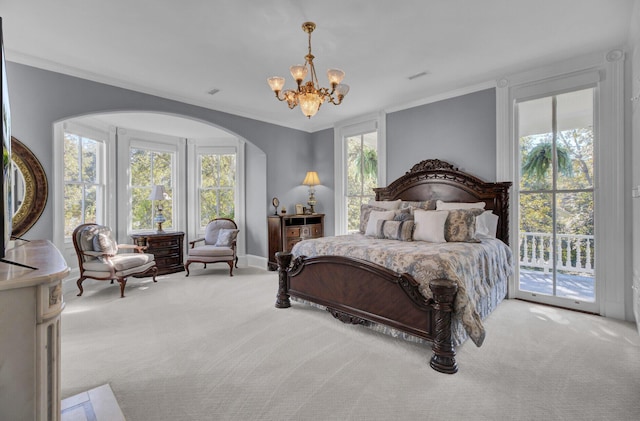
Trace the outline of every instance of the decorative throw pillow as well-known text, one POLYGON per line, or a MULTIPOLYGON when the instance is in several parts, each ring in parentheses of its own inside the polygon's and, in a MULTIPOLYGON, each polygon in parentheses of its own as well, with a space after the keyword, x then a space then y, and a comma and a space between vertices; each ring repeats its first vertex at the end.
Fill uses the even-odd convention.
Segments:
POLYGON ((404 209, 396 210, 395 213, 396 211, 394 218, 395 221, 413 221, 414 217, 412 213, 410 212, 410 208, 406 208, 404 209))
POLYGON ((437 199, 436 206, 436 210, 442 210, 465 209, 471 209, 476 208, 481 209, 485 209, 486 203, 484 202, 466 203, 468 202, 445 202, 437 199))
POLYGON ((481 242, 476 237, 476 217, 484 212, 482 209, 476 208, 469 209, 458 209, 450 210, 445 225, 444 235, 447 242, 481 242))
POLYGON ((217 240, 215 246, 218 247, 230 247, 236 239, 239 229, 220 229, 219 231, 217 240))
POLYGON ((412 214, 414 209, 435 210, 436 206, 436 201, 432 200, 428 200, 424 201, 402 201, 400 205, 400 209, 408 208, 412 214))
POLYGON ((387 239, 405 241, 412 241, 412 238, 414 226, 414 221, 409 220, 403 221, 391 220, 377 220, 377 227, 376 238, 381 239, 387 239))
POLYGON ((396 211, 390 210, 388 211, 371 211, 367 225, 365 235, 370 236, 375 236, 377 231, 377 222, 380 220, 393 220, 396 211))
POLYGON ((366 231, 370 213, 375 210, 376 211, 384 211, 385 209, 373 206, 366 204, 361 205, 360 219, 360 223, 359 230, 363 235, 366 231))
POLYGON ((93 247, 94 251, 98 251, 108 255, 113 255, 117 254, 117 245, 116 241, 112 239, 108 232, 98 232, 93 238, 93 247))
POLYGON ((419 241, 425 241, 429 242, 442 243, 446 242, 444 233, 445 229, 445 225, 449 212, 450 211, 428 211, 420 209, 415 209, 414 213, 415 227, 413 237, 414 240, 419 241))
POLYGON ((400 199, 393 201, 376 201, 372 199, 367 203, 371 206, 373 206, 387 210, 394 210, 399 209, 401 203, 400 199))
POLYGON ((499 217, 490 210, 486 210, 480 215, 476 217, 476 232, 477 236, 483 236, 492 238, 496 238, 497 226, 499 217))

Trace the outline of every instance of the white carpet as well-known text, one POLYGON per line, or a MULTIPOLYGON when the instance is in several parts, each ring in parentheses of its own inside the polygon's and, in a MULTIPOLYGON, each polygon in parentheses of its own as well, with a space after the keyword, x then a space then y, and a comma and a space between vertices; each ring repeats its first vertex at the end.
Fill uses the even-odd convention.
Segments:
POLYGON ((188 279, 181 273, 158 277, 158 283, 132 278, 121 300, 117 285, 87 280, 83 297, 76 297, 75 280, 64 284, 66 307, 62 316, 62 398, 109 383, 127 420, 313 420, 465 419, 482 420, 627 420, 640 419, 640 338, 634 324, 512 300, 505 301, 486 321, 487 337, 481 349, 468 342, 458 349, 459 373, 451 376, 435 372, 427 365, 432 351, 422 346, 387 337, 364 328, 343 324, 321 310, 295 303, 288 309, 274 309, 278 274, 251 268, 236 269, 231 279, 225 266, 211 266, 206 270, 194 267, 188 279))

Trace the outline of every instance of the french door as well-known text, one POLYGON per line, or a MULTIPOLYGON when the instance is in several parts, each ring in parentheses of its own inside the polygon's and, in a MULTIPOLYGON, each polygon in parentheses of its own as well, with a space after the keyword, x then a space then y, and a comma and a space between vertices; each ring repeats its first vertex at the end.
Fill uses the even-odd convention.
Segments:
POLYGON ((593 312, 598 311, 595 269, 595 256, 597 248, 594 226, 595 197, 594 192, 594 144, 595 140, 594 117, 594 98, 595 88, 586 88, 516 102, 517 130, 520 175, 517 188, 519 237, 518 275, 516 297, 524 299, 593 312))

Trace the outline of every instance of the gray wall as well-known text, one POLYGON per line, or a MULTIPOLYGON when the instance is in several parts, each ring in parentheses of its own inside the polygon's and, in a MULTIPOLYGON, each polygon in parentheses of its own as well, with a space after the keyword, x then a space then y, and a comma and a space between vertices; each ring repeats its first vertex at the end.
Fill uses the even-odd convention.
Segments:
MULTIPOLYGON (((39 158, 51 182, 52 167, 53 123, 78 116, 96 113, 119 111, 144 111, 166 113, 185 116, 207 122, 231 132, 247 140, 252 146, 247 147, 246 190, 247 221, 251 221, 246 231, 261 230, 259 235, 247 232, 247 254, 267 257, 266 216, 273 196, 280 196, 284 204, 299 201, 299 189, 306 170, 312 166, 313 158, 309 151, 311 135, 308 133, 158 97, 23 65, 9 62, 7 69, 12 118, 12 135, 22 141, 39 158)), ((28 239, 42 238, 53 239, 53 212, 50 200, 41 218, 24 237, 28 239)))
MULTIPOLYGON (((317 211, 325 214, 326 235, 334 234, 334 130, 326 129, 312 134, 221 112, 14 63, 8 63, 8 77, 12 116, 12 134, 33 151, 49 175, 52 170, 53 123, 78 116, 112 111, 143 111, 167 113, 198 119, 234 133, 247 141, 246 162, 247 254, 266 257, 267 253, 266 215, 273 212, 271 197, 278 197, 282 206, 292 213, 296 203, 306 204, 308 189, 300 184, 308 170, 318 171, 322 185, 316 187, 317 211)), ((488 181, 495 181, 495 139, 496 135, 495 90, 489 89, 462 96, 387 114, 387 180, 391 181, 402 175, 421 159, 437 158, 449 161, 460 168, 488 181)), ((53 215, 50 200, 40 220, 24 237, 53 239, 53 215)))
MULTIPOLYGON (((314 170, 317 171, 322 185, 316 187, 316 198, 318 203, 316 207, 316 211, 325 214, 325 235, 334 235, 335 231, 334 227, 335 223, 335 201, 334 158, 334 129, 326 129, 312 134, 311 139, 311 152, 314 159, 314 170)), ((309 196, 307 188, 305 198, 309 196)))
POLYGON ((447 161, 462 170, 470 173, 486 181, 496 181, 496 98, 495 89, 489 89, 392 113, 387 114, 386 124, 387 132, 387 182, 393 181, 404 174, 416 163, 426 158, 435 158, 447 161))

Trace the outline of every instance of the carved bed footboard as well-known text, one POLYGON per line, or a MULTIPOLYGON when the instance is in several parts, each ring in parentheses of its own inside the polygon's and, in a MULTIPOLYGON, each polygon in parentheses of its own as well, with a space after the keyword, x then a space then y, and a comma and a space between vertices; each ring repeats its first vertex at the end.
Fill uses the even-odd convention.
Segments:
POLYGON ((450 280, 440 279, 431 281, 429 285, 433 295, 433 299, 426 300, 419 291, 417 282, 409 274, 399 274, 376 264, 357 259, 347 258, 340 256, 297 257, 295 260, 290 252, 277 252, 276 257, 278 263, 279 283, 276 304, 277 308, 290 308, 290 296, 297 297, 323 306, 338 319, 346 323, 365 324, 369 322, 379 323, 428 340, 433 342, 433 355, 430 362, 431 367, 440 372, 451 374, 457 372, 457 367, 451 331, 451 318, 457 285, 450 280))

